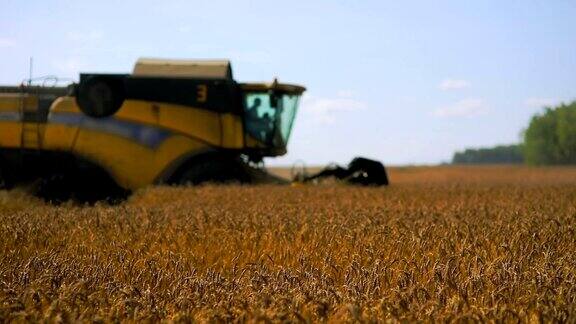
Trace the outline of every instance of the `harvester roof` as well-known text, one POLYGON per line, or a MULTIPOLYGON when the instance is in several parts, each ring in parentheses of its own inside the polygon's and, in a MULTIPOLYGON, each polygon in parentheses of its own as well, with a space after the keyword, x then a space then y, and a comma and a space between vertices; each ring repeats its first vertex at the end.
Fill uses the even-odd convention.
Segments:
POLYGON ((193 78, 227 79, 231 80, 233 78, 232 74, 231 63, 227 60, 185 60, 167 59, 139 58, 134 67, 133 76, 160 77, 193 78))

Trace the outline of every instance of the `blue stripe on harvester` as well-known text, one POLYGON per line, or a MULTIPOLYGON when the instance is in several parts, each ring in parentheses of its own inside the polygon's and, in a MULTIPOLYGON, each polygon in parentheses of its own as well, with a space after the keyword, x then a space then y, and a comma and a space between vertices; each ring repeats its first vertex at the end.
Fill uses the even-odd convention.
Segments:
POLYGON ((21 119, 21 113, 13 111, 1 111, 0 114, 0 121, 20 121, 21 119))
POLYGON ((51 113, 48 119, 50 123, 57 123, 76 126, 83 128, 99 131, 116 135, 135 141, 141 144, 154 149, 158 147, 166 138, 170 136, 170 132, 160 128, 149 125, 128 121, 116 119, 114 117, 100 118, 93 118, 79 114, 73 113, 51 113))

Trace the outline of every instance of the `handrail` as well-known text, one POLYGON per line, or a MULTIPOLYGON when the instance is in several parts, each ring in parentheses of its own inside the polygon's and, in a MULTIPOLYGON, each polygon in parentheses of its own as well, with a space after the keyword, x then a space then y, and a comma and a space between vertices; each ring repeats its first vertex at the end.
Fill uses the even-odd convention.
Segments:
POLYGON ((48 95, 63 96, 67 95, 70 91, 69 92, 69 87, 57 87, 35 86, 36 85, 30 86, 26 85, 16 86, 6 86, 0 85, 0 94, 5 93, 18 93, 29 94, 48 95))

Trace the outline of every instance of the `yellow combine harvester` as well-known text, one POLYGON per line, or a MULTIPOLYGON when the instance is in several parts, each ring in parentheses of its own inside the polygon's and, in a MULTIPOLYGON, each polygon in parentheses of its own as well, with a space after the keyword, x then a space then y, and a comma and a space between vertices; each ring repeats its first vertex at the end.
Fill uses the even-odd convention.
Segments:
POLYGON ((34 86, 0 87, 0 180, 4 186, 41 178, 40 191, 56 200, 64 192, 92 195, 106 186, 103 195, 110 195, 109 184, 114 184, 123 190, 130 191, 151 184, 196 184, 206 181, 230 181, 250 182, 265 173, 255 167, 264 157, 284 155, 300 97, 305 90, 302 86, 276 83, 237 83, 233 78, 229 61, 197 61, 140 59, 136 64, 132 74, 81 74, 79 82, 68 87, 40 87, 34 86))

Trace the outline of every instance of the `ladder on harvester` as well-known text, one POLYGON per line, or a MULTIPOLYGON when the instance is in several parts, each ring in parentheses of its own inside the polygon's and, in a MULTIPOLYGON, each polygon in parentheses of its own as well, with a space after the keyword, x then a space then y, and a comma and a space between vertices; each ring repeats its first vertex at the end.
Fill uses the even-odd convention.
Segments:
POLYGON ((26 149, 40 149, 41 147, 40 127, 38 123, 34 122, 22 122, 21 144, 21 148, 26 149))
POLYGON ((41 128, 39 119, 38 104, 38 96, 33 96, 28 92, 24 92, 20 99, 20 113, 22 129, 21 132, 21 149, 37 150, 41 148, 41 128))

